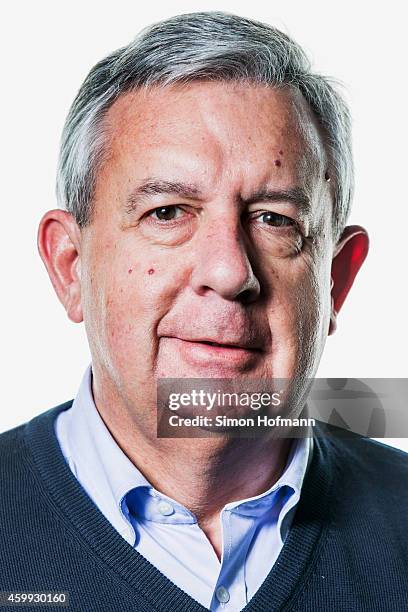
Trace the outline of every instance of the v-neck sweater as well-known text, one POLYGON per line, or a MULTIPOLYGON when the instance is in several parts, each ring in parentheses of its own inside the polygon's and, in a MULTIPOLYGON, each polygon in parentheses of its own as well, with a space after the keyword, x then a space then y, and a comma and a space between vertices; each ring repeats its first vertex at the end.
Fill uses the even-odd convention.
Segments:
MULTIPOLYGON (((341 437, 327 434, 323 425, 316 428, 313 457, 303 484, 301 495, 291 528, 277 561, 261 586, 243 610, 250 612, 290 611, 295 612, 361 612, 402 612, 408 608, 408 454, 359 436, 341 437)), ((65 462, 54 431, 54 422, 57 415, 71 406, 71 400, 36 417, 27 423, 0 435, 0 468, 1 482, 0 515, 0 591, 40 593, 68 593, 70 611, 204 612, 205 608, 173 583, 122 538, 90 499, 65 462)), ((49 604, 36 604, 32 610, 57 609, 49 604)), ((6 605, 1 609, 16 610, 15 605, 6 605)))

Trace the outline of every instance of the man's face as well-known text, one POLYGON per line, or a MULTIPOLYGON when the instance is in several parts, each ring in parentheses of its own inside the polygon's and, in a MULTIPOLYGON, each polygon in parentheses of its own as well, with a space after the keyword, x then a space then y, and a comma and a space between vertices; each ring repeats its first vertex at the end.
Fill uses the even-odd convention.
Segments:
POLYGON ((184 87, 178 86, 129 93, 119 98, 109 111, 104 124, 107 154, 97 177, 92 223, 81 231, 81 303, 95 371, 99 380, 130 407, 155 404, 157 377, 284 378, 314 375, 328 333, 330 309, 330 266, 333 253, 330 184, 324 179, 327 167, 322 140, 311 113, 301 95, 290 90, 233 83, 194 83, 184 87))

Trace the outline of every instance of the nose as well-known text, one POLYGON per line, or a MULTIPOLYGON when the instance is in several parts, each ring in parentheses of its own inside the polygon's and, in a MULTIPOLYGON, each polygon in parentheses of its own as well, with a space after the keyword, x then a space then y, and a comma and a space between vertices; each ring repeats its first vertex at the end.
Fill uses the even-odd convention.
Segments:
POLYGON ((196 250, 195 257, 195 263, 192 275, 192 285, 195 292, 200 295, 204 295, 211 291, 215 292, 225 299, 230 300, 239 300, 244 303, 254 302, 260 294, 260 284, 249 259, 245 241, 238 221, 234 219, 228 219, 224 217, 213 221, 201 234, 195 245, 196 250))

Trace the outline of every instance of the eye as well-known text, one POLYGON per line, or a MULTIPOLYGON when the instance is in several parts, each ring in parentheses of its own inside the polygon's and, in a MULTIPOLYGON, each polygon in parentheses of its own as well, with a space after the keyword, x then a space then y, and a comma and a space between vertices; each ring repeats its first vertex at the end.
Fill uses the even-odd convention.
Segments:
POLYGON ((296 225, 294 221, 288 217, 271 211, 268 211, 261 214, 259 218, 265 223, 272 226, 277 227, 292 226, 296 225))
POLYGON ((160 221, 171 221, 181 216, 182 212, 183 212, 180 207, 173 205, 171 206, 165 206, 159 207, 150 212, 150 216, 160 221))

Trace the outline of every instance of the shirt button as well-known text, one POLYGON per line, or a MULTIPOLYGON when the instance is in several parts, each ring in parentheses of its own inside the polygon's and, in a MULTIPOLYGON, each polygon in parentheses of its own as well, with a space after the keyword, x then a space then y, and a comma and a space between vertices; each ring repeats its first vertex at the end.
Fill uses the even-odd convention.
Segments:
POLYGON ((173 514, 174 510, 173 506, 169 503, 165 501, 161 501, 158 505, 158 510, 161 515, 166 516, 173 514))
POLYGON ((230 595, 228 591, 224 586, 221 586, 216 589, 216 597, 220 603, 226 603, 230 600, 230 595))

